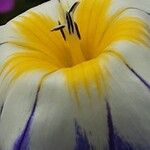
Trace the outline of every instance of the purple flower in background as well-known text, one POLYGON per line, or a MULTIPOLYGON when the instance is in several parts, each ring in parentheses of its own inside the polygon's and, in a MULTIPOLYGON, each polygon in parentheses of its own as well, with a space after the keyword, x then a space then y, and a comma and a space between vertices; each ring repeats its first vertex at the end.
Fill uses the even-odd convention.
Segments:
POLYGON ((14 8, 15 0, 0 0, 0 13, 5 13, 10 11, 14 8))

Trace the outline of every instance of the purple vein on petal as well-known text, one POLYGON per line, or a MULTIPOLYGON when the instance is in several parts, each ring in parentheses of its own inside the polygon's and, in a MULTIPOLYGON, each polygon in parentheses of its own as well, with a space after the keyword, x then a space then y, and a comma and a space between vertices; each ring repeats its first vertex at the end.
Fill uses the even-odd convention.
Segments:
POLYGON ((134 150, 132 146, 122 138, 118 135, 117 131, 113 124, 112 114, 111 113, 111 109, 109 104, 107 100, 106 99, 106 104, 107 116, 108 132, 108 138, 109 150, 134 150))
POLYGON ((92 146, 91 143, 89 141, 85 131, 83 130, 82 129, 79 125, 75 119, 75 126, 76 140, 76 144, 74 150, 94 150, 93 144, 92 146))
POLYGON ((39 93, 41 89, 42 85, 42 84, 44 80, 50 73, 48 73, 44 75, 41 80, 36 93, 35 99, 31 113, 23 130, 21 134, 17 139, 14 144, 13 149, 14 150, 29 150, 29 135, 30 129, 33 119, 37 104, 39 96, 39 93))
POLYGON ((1 120, 2 111, 3 113, 4 104, 2 104, 0 108, 0 118, 1 120))
POLYGON ((24 129, 19 137, 16 141, 14 145, 13 150, 26 150, 30 149, 28 147, 28 141, 29 143, 28 139, 29 141, 28 137, 29 139, 29 133, 33 118, 36 108, 39 94, 40 88, 40 86, 39 86, 37 91, 35 99, 31 113, 28 119, 24 129))
POLYGON ((109 136, 108 142, 109 146, 109 150, 115 150, 114 135, 114 130, 112 118, 110 107, 108 102, 106 100, 106 107, 107 113, 107 117, 108 131, 108 138, 109 136))
POLYGON ((131 72, 145 85, 150 92, 150 83, 149 83, 142 77, 132 68, 127 64, 126 65, 131 72))

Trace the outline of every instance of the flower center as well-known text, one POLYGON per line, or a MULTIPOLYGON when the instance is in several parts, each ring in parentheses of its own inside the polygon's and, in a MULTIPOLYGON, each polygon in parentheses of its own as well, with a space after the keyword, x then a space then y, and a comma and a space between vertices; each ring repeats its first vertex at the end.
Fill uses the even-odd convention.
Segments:
POLYGON ((65 42, 65 47, 67 52, 68 58, 67 64, 65 64, 65 67, 71 67, 81 63, 85 61, 85 58, 82 51, 80 40, 81 40, 81 36, 78 25, 77 24, 74 19, 74 13, 79 3, 80 2, 75 2, 70 8, 68 11, 64 9, 63 5, 62 5, 61 1, 57 1, 59 2, 59 11, 60 17, 59 15, 60 20, 58 21, 58 25, 51 29, 52 32, 56 31, 60 33, 65 42))
POLYGON ((80 85, 84 86, 89 96, 91 85, 94 85, 101 96, 104 95, 108 84, 109 75, 110 75, 105 64, 109 62, 110 55, 120 60, 124 61, 124 59, 118 50, 112 44, 121 41, 129 41, 138 44, 142 44, 145 46, 149 47, 149 34, 147 24, 137 17, 123 15, 127 8, 120 9, 110 16, 108 13, 112 0, 86 0, 80 1, 80 5, 78 6, 79 2, 75 2, 68 10, 60 0, 58 2, 59 18, 56 22, 50 17, 41 13, 37 13, 33 11, 29 11, 26 16, 21 16, 19 20, 12 20, 15 32, 19 36, 8 42, 21 50, 12 54, 4 65, 1 73, 5 70, 5 78, 11 74, 13 74, 12 80, 16 79, 20 76, 31 71, 38 70, 48 73, 52 73, 56 71, 61 70, 65 76, 68 86, 76 95, 78 98, 78 90, 80 85))

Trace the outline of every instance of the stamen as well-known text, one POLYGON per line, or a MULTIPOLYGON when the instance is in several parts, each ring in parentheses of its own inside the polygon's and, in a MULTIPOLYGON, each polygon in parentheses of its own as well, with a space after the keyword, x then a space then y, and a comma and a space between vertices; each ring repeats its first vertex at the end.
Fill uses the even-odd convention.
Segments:
POLYGON ((7 43, 9 42, 4 42, 0 43, 0 45, 2 45, 7 43))
POLYGON ((71 27, 72 31, 73 34, 74 32, 74 27, 72 18, 70 14, 68 12, 68 15, 71 27))
POLYGON ((68 29, 68 30, 71 35, 71 28, 70 19, 68 13, 66 13, 66 18, 68 29))
POLYGON ((56 31, 64 28, 65 26, 66 25, 61 25, 61 24, 57 26, 50 30, 52 31, 56 31))
POLYGON ((81 39, 80 31, 79 30, 78 26, 76 22, 74 22, 75 27, 76 31, 77 34, 79 39, 81 39))
POLYGON ((69 11, 69 13, 74 13, 76 9, 79 4, 79 2, 75 2, 72 6, 69 11))
MULTIPOLYGON (((73 13, 74 13, 76 9, 79 4, 79 2, 75 2, 71 7, 69 10, 70 11, 65 11, 63 7, 61 6, 63 10, 64 15, 66 20, 65 22, 66 22, 65 24, 61 24, 59 20, 58 23, 59 25, 53 28, 51 31, 56 31, 60 30, 61 33, 65 41, 66 39, 66 37, 63 29, 66 27, 67 27, 69 34, 74 34, 75 30, 76 32, 76 33, 79 39, 81 39, 81 37, 78 27, 77 23, 74 21, 73 17, 73 13)), ((61 3, 61 0, 58 0, 59 3, 61 3)), ((62 13, 61 11, 60 13, 62 13)))
POLYGON ((65 41, 66 39, 66 37, 64 32, 63 29, 65 26, 66 25, 62 25, 59 20, 58 22, 58 26, 57 26, 50 30, 53 32, 54 31, 58 31, 59 29, 61 33, 63 38, 64 38, 65 41))
MULTIPOLYGON (((60 31, 62 35, 62 36, 66 42, 66 37, 64 32, 62 27, 60 30, 60 31)), ((60 21, 58 21, 58 24, 61 25, 60 21)))

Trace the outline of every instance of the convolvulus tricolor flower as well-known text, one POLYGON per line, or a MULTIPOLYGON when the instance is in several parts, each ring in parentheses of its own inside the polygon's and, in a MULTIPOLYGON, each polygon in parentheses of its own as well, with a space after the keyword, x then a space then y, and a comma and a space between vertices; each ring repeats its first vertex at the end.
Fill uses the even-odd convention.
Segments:
POLYGON ((87 0, 73 1, 52 0, 48 2, 30 10, 12 20, 0 28, 0 98, 0 149, 3 150, 150 150, 150 68, 150 19, 149 8, 150 2, 147 0, 138 1, 134 0, 128 0, 124 1, 118 0, 87 0))

